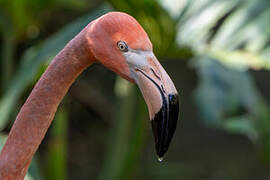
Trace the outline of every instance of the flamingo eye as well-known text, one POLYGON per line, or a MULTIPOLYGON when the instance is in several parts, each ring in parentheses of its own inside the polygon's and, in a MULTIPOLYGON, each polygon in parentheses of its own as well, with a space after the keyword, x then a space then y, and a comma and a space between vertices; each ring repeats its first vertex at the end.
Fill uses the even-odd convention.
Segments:
POLYGON ((117 45, 119 49, 123 52, 127 52, 128 50, 128 46, 124 41, 120 41, 116 43, 118 44, 117 45))

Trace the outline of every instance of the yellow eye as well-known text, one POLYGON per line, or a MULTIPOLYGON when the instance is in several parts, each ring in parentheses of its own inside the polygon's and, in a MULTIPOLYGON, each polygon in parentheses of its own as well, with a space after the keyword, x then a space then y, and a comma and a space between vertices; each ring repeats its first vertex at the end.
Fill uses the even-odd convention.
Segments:
POLYGON ((117 45, 120 50, 124 52, 127 52, 128 51, 128 47, 126 43, 124 41, 121 41, 117 42, 117 45))

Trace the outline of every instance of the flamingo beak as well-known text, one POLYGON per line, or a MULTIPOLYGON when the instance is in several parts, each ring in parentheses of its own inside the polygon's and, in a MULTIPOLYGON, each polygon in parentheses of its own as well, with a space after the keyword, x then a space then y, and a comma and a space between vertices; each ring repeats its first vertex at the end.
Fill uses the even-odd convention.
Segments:
POLYGON ((152 126, 152 130, 154 135, 156 152, 160 160, 167 151, 171 141, 176 129, 178 117, 179 109, 179 100, 177 91, 172 81, 166 72, 155 57, 156 56, 151 56, 147 58, 147 65, 139 67, 135 67, 133 72, 136 77, 135 80, 141 91, 148 107, 149 114, 152 126))

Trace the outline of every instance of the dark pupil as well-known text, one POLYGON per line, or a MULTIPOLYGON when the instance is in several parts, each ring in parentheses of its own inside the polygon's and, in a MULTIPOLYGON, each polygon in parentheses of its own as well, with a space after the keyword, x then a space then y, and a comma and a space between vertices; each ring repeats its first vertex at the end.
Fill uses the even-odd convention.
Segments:
POLYGON ((121 42, 117 42, 119 43, 117 44, 120 50, 126 52, 128 49, 127 45, 123 42, 119 41, 121 42))

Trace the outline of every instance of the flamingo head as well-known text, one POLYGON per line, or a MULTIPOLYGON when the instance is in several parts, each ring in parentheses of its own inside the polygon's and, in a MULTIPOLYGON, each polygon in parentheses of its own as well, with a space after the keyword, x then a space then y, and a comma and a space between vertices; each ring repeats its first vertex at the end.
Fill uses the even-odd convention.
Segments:
POLYGON ((150 118, 155 139, 156 151, 160 159, 167 151, 176 128, 178 117, 179 107, 177 91, 172 81, 155 56, 152 50, 152 44, 147 34, 137 21, 134 18, 127 14, 119 12, 112 12, 102 16, 91 23, 87 36, 91 51, 96 59, 106 67, 110 69, 129 81, 134 82, 139 86, 147 105, 150 118))

